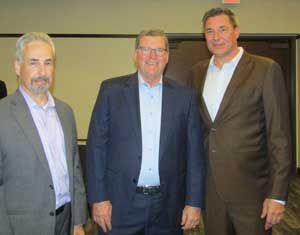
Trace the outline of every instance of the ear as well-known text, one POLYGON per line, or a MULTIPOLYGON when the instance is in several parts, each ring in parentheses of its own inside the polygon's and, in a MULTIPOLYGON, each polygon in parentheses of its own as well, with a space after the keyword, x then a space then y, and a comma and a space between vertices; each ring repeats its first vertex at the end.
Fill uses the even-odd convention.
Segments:
POLYGON ((166 63, 168 63, 169 59, 169 52, 168 50, 166 57, 166 63))
POLYGON ((136 69, 138 67, 137 62, 137 52, 138 54, 137 50, 135 50, 133 55, 133 59, 136 69))
POLYGON ((238 39, 240 35, 240 28, 241 27, 237 26, 234 28, 235 36, 236 34, 236 39, 238 39))
POLYGON ((21 68, 20 63, 18 60, 15 60, 14 63, 14 69, 17 76, 19 77, 20 73, 20 68, 21 70, 20 66, 21 68))

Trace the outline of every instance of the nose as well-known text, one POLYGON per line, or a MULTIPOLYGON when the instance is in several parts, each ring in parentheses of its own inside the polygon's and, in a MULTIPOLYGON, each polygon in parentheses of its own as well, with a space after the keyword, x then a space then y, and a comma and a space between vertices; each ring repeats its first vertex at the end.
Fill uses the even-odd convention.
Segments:
POLYGON ((43 75, 42 76, 46 74, 46 69, 44 64, 42 63, 40 64, 39 65, 38 71, 39 75, 43 75))
POLYGON ((217 31, 215 31, 213 35, 213 39, 216 40, 217 40, 221 37, 219 37, 219 32, 217 31))
POLYGON ((156 58, 157 56, 156 51, 153 49, 151 49, 150 54, 149 53, 150 58, 156 58))

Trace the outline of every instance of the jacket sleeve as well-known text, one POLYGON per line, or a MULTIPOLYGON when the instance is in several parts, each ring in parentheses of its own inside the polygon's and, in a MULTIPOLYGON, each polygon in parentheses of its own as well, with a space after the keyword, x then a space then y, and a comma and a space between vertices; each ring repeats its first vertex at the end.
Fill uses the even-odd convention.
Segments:
POLYGON ((286 200, 288 191, 288 183, 291 170, 291 147, 290 124, 288 98, 281 69, 277 63, 273 62, 269 67, 264 81, 263 92, 263 100, 264 106, 268 147, 268 155, 270 163, 270 189, 268 197, 273 199, 282 200, 286 200))
POLYGON ((105 177, 106 162, 109 137, 109 121, 108 96, 107 87, 105 82, 103 82, 100 88, 100 90, 93 110, 89 128, 87 146, 87 164, 86 162, 87 170, 87 181, 88 203, 94 203, 103 201, 108 200, 108 196, 105 177))
POLYGON ((4 181, 3 170, 5 166, 4 165, 4 155, 1 151, 1 147, 0 150, 0 234, 7 235, 13 235, 12 231, 11 230, 7 212, 6 207, 6 205, 4 195, 4 186, 5 182, 4 181))
POLYGON ((86 196, 85 187, 82 175, 82 171, 77 142, 77 134, 75 120, 73 115, 74 124, 74 128, 73 129, 75 133, 74 132, 73 139, 73 155, 74 153, 73 160, 73 170, 74 176, 73 174, 74 194, 74 207, 73 211, 74 225, 83 224, 85 224, 87 220, 87 207, 86 196))
POLYGON ((186 188, 186 205, 203 208, 204 206, 204 199, 205 177, 205 161, 203 145, 203 141, 200 115, 199 106, 196 100, 195 94, 191 99, 188 117, 188 123, 187 144, 187 165, 186 188))

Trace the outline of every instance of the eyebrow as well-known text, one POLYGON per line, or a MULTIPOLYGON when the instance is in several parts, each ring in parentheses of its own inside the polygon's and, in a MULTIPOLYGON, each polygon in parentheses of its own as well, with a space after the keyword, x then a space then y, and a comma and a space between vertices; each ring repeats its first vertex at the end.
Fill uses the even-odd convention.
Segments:
POLYGON ((53 59, 51 58, 47 58, 43 60, 42 60, 35 58, 29 58, 29 61, 53 61, 53 59))

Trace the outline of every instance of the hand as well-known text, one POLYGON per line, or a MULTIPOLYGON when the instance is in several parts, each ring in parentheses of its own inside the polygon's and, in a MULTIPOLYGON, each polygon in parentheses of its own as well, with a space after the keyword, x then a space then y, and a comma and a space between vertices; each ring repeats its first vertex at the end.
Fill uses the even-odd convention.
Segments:
POLYGON ((82 225, 74 225, 74 235, 85 235, 85 232, 82 225))
POLYGON ((112 206, 110 201, 101 201, 103 202, 95 203, 92 206, 92 213, 93 219, 102 229, 105 233, 111 230, 112 229, 111 220, 112 210, 112 206))
POLYGON ((268 198, 264 200, 263 207, 262 211, 261 218, 266 218, 265 229, 266 230, 270 229, 272 226, 279 223, 283 216, 285 209, 284 205, 281 204, 271 199, 268 199, 268 198))
POLYGON ((201 209, 196 207, 189 206, 185 206, 185 208, 183 209, 181 225, 182 225, 182 229, 189 229, 194 228, 199 224, 201 216, 201 209))

